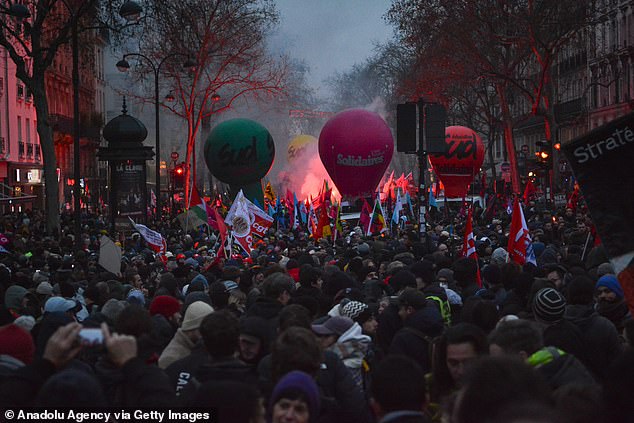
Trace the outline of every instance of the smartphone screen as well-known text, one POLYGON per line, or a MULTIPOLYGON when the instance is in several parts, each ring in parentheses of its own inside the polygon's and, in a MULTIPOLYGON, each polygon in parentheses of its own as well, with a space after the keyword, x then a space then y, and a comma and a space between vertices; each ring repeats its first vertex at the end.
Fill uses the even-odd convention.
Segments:
POLYGON ((103 345, 103 334, 101 329, 97 328, 82 328, 79 333, 79 340, 82 345, 92 346, 103 345))

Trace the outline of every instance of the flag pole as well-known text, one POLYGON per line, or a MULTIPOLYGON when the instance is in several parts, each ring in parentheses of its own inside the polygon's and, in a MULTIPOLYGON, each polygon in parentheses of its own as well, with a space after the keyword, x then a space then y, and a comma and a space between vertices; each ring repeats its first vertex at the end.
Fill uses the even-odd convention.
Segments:
POLYGON ((188 203, 190 204, 186 204, 185 211, 186 209, 186 217, 185 234, 189 233, 188 232, 189 211, 191 204, 191 199, 194 187, 194 182, 192 179, 192 183, 190 187, 190 190, 188 198, 188 203))
POLYGON ((581 260, 582 261, 584 260, 587 249, 591 234, 589 230, 585 243, 584 244, 584 248, 582 253, 581 260))

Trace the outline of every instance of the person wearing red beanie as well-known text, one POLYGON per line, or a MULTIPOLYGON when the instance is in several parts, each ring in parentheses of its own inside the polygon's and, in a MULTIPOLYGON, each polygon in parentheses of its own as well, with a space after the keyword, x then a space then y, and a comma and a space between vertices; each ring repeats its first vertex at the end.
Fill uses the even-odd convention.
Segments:
POLYGON ((171 296, 165 295, 155 297, 150 306, 149 311, 151 316, 160 315, 164 316, 167 320, 172 322, 178 325, 180 321, 181 317, 181 305, 179 301, 175 298, 171 296))
POLYGON ((31 334, 18 326, 14 324, 11 324, 0 327, 0 364, 1 366, 2 356, 10 356, 24 364, 29 364, 33 361, 35 350, 34 342, 31 334))

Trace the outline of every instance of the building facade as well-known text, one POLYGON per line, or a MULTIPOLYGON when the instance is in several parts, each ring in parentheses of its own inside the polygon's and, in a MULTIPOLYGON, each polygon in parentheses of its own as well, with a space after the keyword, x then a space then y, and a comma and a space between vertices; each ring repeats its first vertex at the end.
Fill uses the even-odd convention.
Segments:
POLYGON ((13 212, 27 209, 43 207, 43 189, 42 158, 37 129, 37 118, 32 96, 25 86, 15 75, 15 66, 5 49, 0 48, 0 209, 4 212, 13 212))
MULTIPOLYGON (((560 50, 552 67, 553 89, 553 144, 565 143, 593 129, 634 110, 634 2, 630 0, 600 0, 592 25, 573 38, 560 50)), ((531 171, 538 167, 534 156, 539 149, 538 142, 545 141, 543 116, 531 116, 531 106, 524 96, 516 96, 511 106, 516 123, 514 127, 514 138, 518 159, 518 166, 521 177, 526 178, 531 171)), ((551 178, 554 193, 564 193, 572 189, 574 181, 570 167, 564 156, 557 149, 553 149, 551 178)), ((493 153, 498 171, 505 160, 505 149, 502 135, 493 144, 493 153)))

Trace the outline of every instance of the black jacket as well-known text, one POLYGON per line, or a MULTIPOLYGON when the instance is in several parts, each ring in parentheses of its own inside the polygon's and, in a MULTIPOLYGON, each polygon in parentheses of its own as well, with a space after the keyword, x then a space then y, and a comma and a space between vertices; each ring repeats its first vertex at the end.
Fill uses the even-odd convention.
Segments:
MULTIPOLYGON (((111 368, 111 377, 116 372, 118 377, 113 377, 109 380, 117 382, 109 386, 110 397, 109 405, 119 407, 157 407, 172 403, 174 398, 167 376, 157 367, 147 365, 137 358, 129 360, 121 369, 111 368)), ((37 359, 32 364, 22 367, 6 378, 0 386, 0 406, 22 407, 31 405, 40 389, 44 384, 56 371, 52 363, 44 359, 37 359)), ((98 379, 103 383, 103 373, 96 372, 98 379)))
POLYGON ((270 336, 274 337, 277 332, 279 321, 279 314, 284 305, 275 299, 264 297, 259 297, 251 307, 247 310, 246 315, 248 317, 256 316, 262 318, 267 321, 270 336))
POLYGON ((234 381, 256 386, 258 381, 257 374, 254 368, 233 357, 214 361, 209 357, 205 362, 199 365, 197 370, 193 373, 193 377, 186 379, 182 376, 178 382, 177 389, 179 389, 179 403, 182 405, 191 405, 196 396, 196 391, 199 386, 207 382, 234 381))
POLYGON ((187 385, 202 365, 208 363, 210 359, 209 355, 203 344, 197 344, 189 355, 174 362, 165 369, 165 372, 169 377, 171 385, 174 389, 176 396, 180 396, 181 392, 187 385))
POLYGON ((433 338, 441 334, 444 326, 443 320, 436 306, 432 304, 429 304, 408 317, 403 328, 399 330, 393 339, 389 349, 389 354, 396 354, 405 355, 411 358, 419 364, 425 373, 431 372, 431 362, 430 349, 433 338))
MULTIPOLYGON (((324 358, 316 378, 320 392, 322 405, 318 422, 357 422, 361 423, 371 421, 368 404, 362 392, 353 379, 349 371, 336 354, 330 351, 324 351, 324 358)), ((262 391, 267 399, 273 389, 274 385, 271 379, 271 354, 261 359, 258 369, 262 391)))
POLYGON ((376 343, 383 354, 387 354, 393 339, 396 334, 403 326, 403 322, 398 313, 398 305, 394 304, 390 304, 377 318, 378 324, 377 330, 376 343))
POLYGON ((544 349, 550 352, 553 360, 545 364, 536 366, 537 370, 542 374, 552 389, 555 390, 563 386, 569 385, 582 386, 591 386, 597 384, 589 372, 580 361, 570 354, 560 354, 555 347, 548 347, 544 349))
POLYGON ((622 351, 622 347, 616 327, 608 320, 600 315, 589 305, 570 305, 565 308, 564 319, 573 323, 582 333, 587 355, 586 367, 600 380, 608 367, 622 351))

